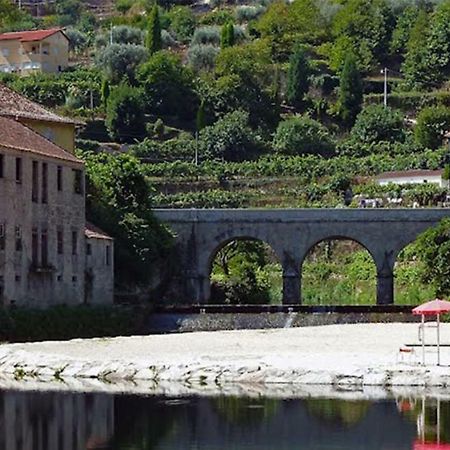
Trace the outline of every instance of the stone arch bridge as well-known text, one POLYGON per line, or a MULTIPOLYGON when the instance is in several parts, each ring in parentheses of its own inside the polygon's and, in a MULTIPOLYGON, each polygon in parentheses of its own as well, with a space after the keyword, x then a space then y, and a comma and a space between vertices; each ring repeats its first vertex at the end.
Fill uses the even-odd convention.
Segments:
POLYGON ((349 239, 357 242, 367 249, 374 261, 377 269, 377 304, 389 304, 394 302, 394 281, 393 272, 396 259, 402 249, 417 238, 426 229, 435 225, 442 219, 450 216, 450 209, 208 209, 199 210, 187 209, 165 209, 154 210, 155 216, 176 234, 176 249, 181 271, 182 293, 184 299, 193 303, 207 303, 210 296, 210 276, 213 259, 219 250, 230 241, 238 239, 255 239, 267 243, 274 251, 282 265, 283 281, 283 304, 301 304, 301 268, 304 260, 310 249, 320 242, 329 239, 349 239))

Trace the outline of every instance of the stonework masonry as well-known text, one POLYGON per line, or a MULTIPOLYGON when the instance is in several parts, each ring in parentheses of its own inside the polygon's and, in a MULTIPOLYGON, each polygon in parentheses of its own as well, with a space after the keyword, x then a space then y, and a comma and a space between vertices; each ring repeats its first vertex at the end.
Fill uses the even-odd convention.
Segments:
POLYGON ((176 242, 181 271, 181 282, 180 295, 187 301, 193 303, 207 303, 210 297, 210 276, 213 259, 219 250, 232 240, 241 239, 259 240, 268 244, 273 250, 282 266, 283 274, 283 304, 297 304, 301 302, 301 267, 308 252, 319 242, 329 239, 348 239, 357 242, 367 249, 372 257, 377 269, 377 304, 394 304, 394 267, 396 259, 401 250, 428 228, 438 224, 441 219, 450 217, 450 209, 323 209, 278 209, 162 210, 154 210, 156 217, 171 228, 176 235, 176 242))
POLYGON ((0 304, 7 306, 13 305, 40 308, 60 304, 75 305, 84 303, 93 304, 109 304, 113 302, 113 239, 92 225, 86 225, 84 181, 84 164, 69 151, 57 145, 19 121, 2 115, 0 107, 0 304))

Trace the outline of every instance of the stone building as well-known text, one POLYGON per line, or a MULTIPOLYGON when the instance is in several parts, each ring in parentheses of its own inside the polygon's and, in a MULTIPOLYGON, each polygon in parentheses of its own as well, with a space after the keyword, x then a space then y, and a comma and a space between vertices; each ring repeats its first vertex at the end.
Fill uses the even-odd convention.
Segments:
POLYGON ((73 139, 63 134, 74 135, 76 123, 51 113, 38 105, 0 85, 0 303, 4 305, 12 304, 31 307, 44 307, 59 304, 101 303, 106 304, 113 302, 113 240, 97 229, 85 226, 84 163, 73 154, 73 139), (44 129, 55 142, 40 134, 44 129), (14 108, 7 108, 10 103, 14 108))

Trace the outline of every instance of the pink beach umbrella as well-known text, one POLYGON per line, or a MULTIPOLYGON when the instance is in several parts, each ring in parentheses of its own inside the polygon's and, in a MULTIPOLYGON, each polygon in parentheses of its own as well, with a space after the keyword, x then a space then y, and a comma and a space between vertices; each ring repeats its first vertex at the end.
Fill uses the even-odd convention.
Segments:
POLYGON ((419 306, 413 309, 412 311, 414 315, 422 315, 422 344, 423 364, 425 364, 425 345, 424 332, 425 316, 436 316, 437 320, 437 364, 440 365, 440 333, 439 329, 440 325, 440 314, 444 314, 450 312, 450 302, 445 300, 435 299, 419 306))

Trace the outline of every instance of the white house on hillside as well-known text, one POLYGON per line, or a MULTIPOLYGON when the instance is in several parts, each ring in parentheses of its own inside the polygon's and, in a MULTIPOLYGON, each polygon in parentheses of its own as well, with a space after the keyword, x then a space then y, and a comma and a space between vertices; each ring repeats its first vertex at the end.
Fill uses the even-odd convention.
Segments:
POLYGON ((408 171, 400 171, 386 172, 381 174, 376 177, 376 182, 380 185, 386 185, 390 183, 403 185, 408 184, 416 184, 431 183, 439 185, 441 187, 449 187, 449 181, 443 179, 443 170, 410 170, 408 171))

